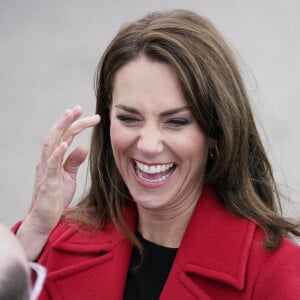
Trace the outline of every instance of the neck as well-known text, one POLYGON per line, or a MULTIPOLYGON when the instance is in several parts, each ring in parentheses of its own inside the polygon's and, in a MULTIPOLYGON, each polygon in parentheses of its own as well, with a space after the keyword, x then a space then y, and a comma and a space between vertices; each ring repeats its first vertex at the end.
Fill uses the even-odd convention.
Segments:
POLYGON ((199 197, 187 205, 181 205, 180 207, 170 208, 155 210, 151 210, 138 206, 138 212, 139 218, 138 229, 144 238, 156 244, 166 247, 175 248, 179 248, 182 238, 190 220, 195 208, 198 201, 199 197))

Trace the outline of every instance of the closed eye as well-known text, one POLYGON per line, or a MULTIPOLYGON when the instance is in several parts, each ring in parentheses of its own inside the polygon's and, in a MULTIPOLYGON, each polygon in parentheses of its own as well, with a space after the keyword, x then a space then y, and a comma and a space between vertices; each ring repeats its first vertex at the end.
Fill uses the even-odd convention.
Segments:
POLYGON ((175 127, 179 127, 187 125, 191 123, 191 120, 187 118, 171 118, 173 119, 168 119, 165 123, 170 126, 175 127))
POLYGON ((138 122, 140 122, 140 120, 138 118, 131 115, 117 115, 117 119, 121 121, 123 123, 130 125, 130 124, 134 124, 138 122))

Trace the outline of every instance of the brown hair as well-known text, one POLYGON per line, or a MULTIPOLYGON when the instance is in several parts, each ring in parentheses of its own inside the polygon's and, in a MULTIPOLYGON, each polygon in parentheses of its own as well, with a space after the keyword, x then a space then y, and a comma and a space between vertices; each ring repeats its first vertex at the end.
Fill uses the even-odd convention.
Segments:
POLYGON ((98 229, 111 220, 118 226, 124 229, 134 243, 138 244, 133 234, 127 229, 122 216, 122 207, 130 199, 130 195, 118 171, 114 160, 109 133, 110 129, 109 115, 115 74, 124 65, 142 55, 154 60, 164 62, 173 67, 177 74, 186 100, 199 125, 207 135, 217 140, 218 154, 215 158, 208 160, 205 182, 212 186, 224 204, 231 212, 254 221, 264 230, 266 239, 265 246, 270 249, 277 247, 282 237, 290 232, 296 235, 300 235, 296 225, 280 216, 279 194, 273 177, 272 170, 264 149, 255 124, 249 101, 234 55, 220 34, 208 20, 192 12, 181 10, 151 14, 122 28, 107 48, 98 66, 96 74, 96 90, 97 102, 96 113, 101 114, 101 122, 93 131, 90 159, 91 185, 90 191, 73 212, 79 211, 80 218, 90 223, 96 220, 98 229), (95 207, 94 218, 84 219, 86 207, 95 207))

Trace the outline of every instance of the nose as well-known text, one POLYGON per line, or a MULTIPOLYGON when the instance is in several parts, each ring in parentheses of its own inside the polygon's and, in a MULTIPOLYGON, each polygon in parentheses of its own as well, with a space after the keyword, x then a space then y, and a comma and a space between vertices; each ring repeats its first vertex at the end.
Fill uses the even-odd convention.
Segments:
POLYGON ((151 156, 161 153, 163 150, 163 143, 161 133, 158 127, 157 129, 156 126, 146 126, 141 129, 139 137, 137 144, 137 148, 144 153, 151 156))

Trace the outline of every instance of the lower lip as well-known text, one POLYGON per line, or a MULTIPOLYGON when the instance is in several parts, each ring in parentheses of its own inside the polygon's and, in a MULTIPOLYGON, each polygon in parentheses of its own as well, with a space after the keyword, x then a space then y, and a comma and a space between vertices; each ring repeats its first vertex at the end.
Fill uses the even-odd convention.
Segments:
POLYGON ((137 175, 136 172, 134 163, 132 163, 132 167, 134 175, 135 178, 138 183, 142 186, 146 188, 148 188, 153 189, 158 188, 168 183, 170 179, 176 171, 176 169, 165 179, 161 181, 156 182, 152 182, 147 180, 144 180, 137 175))

